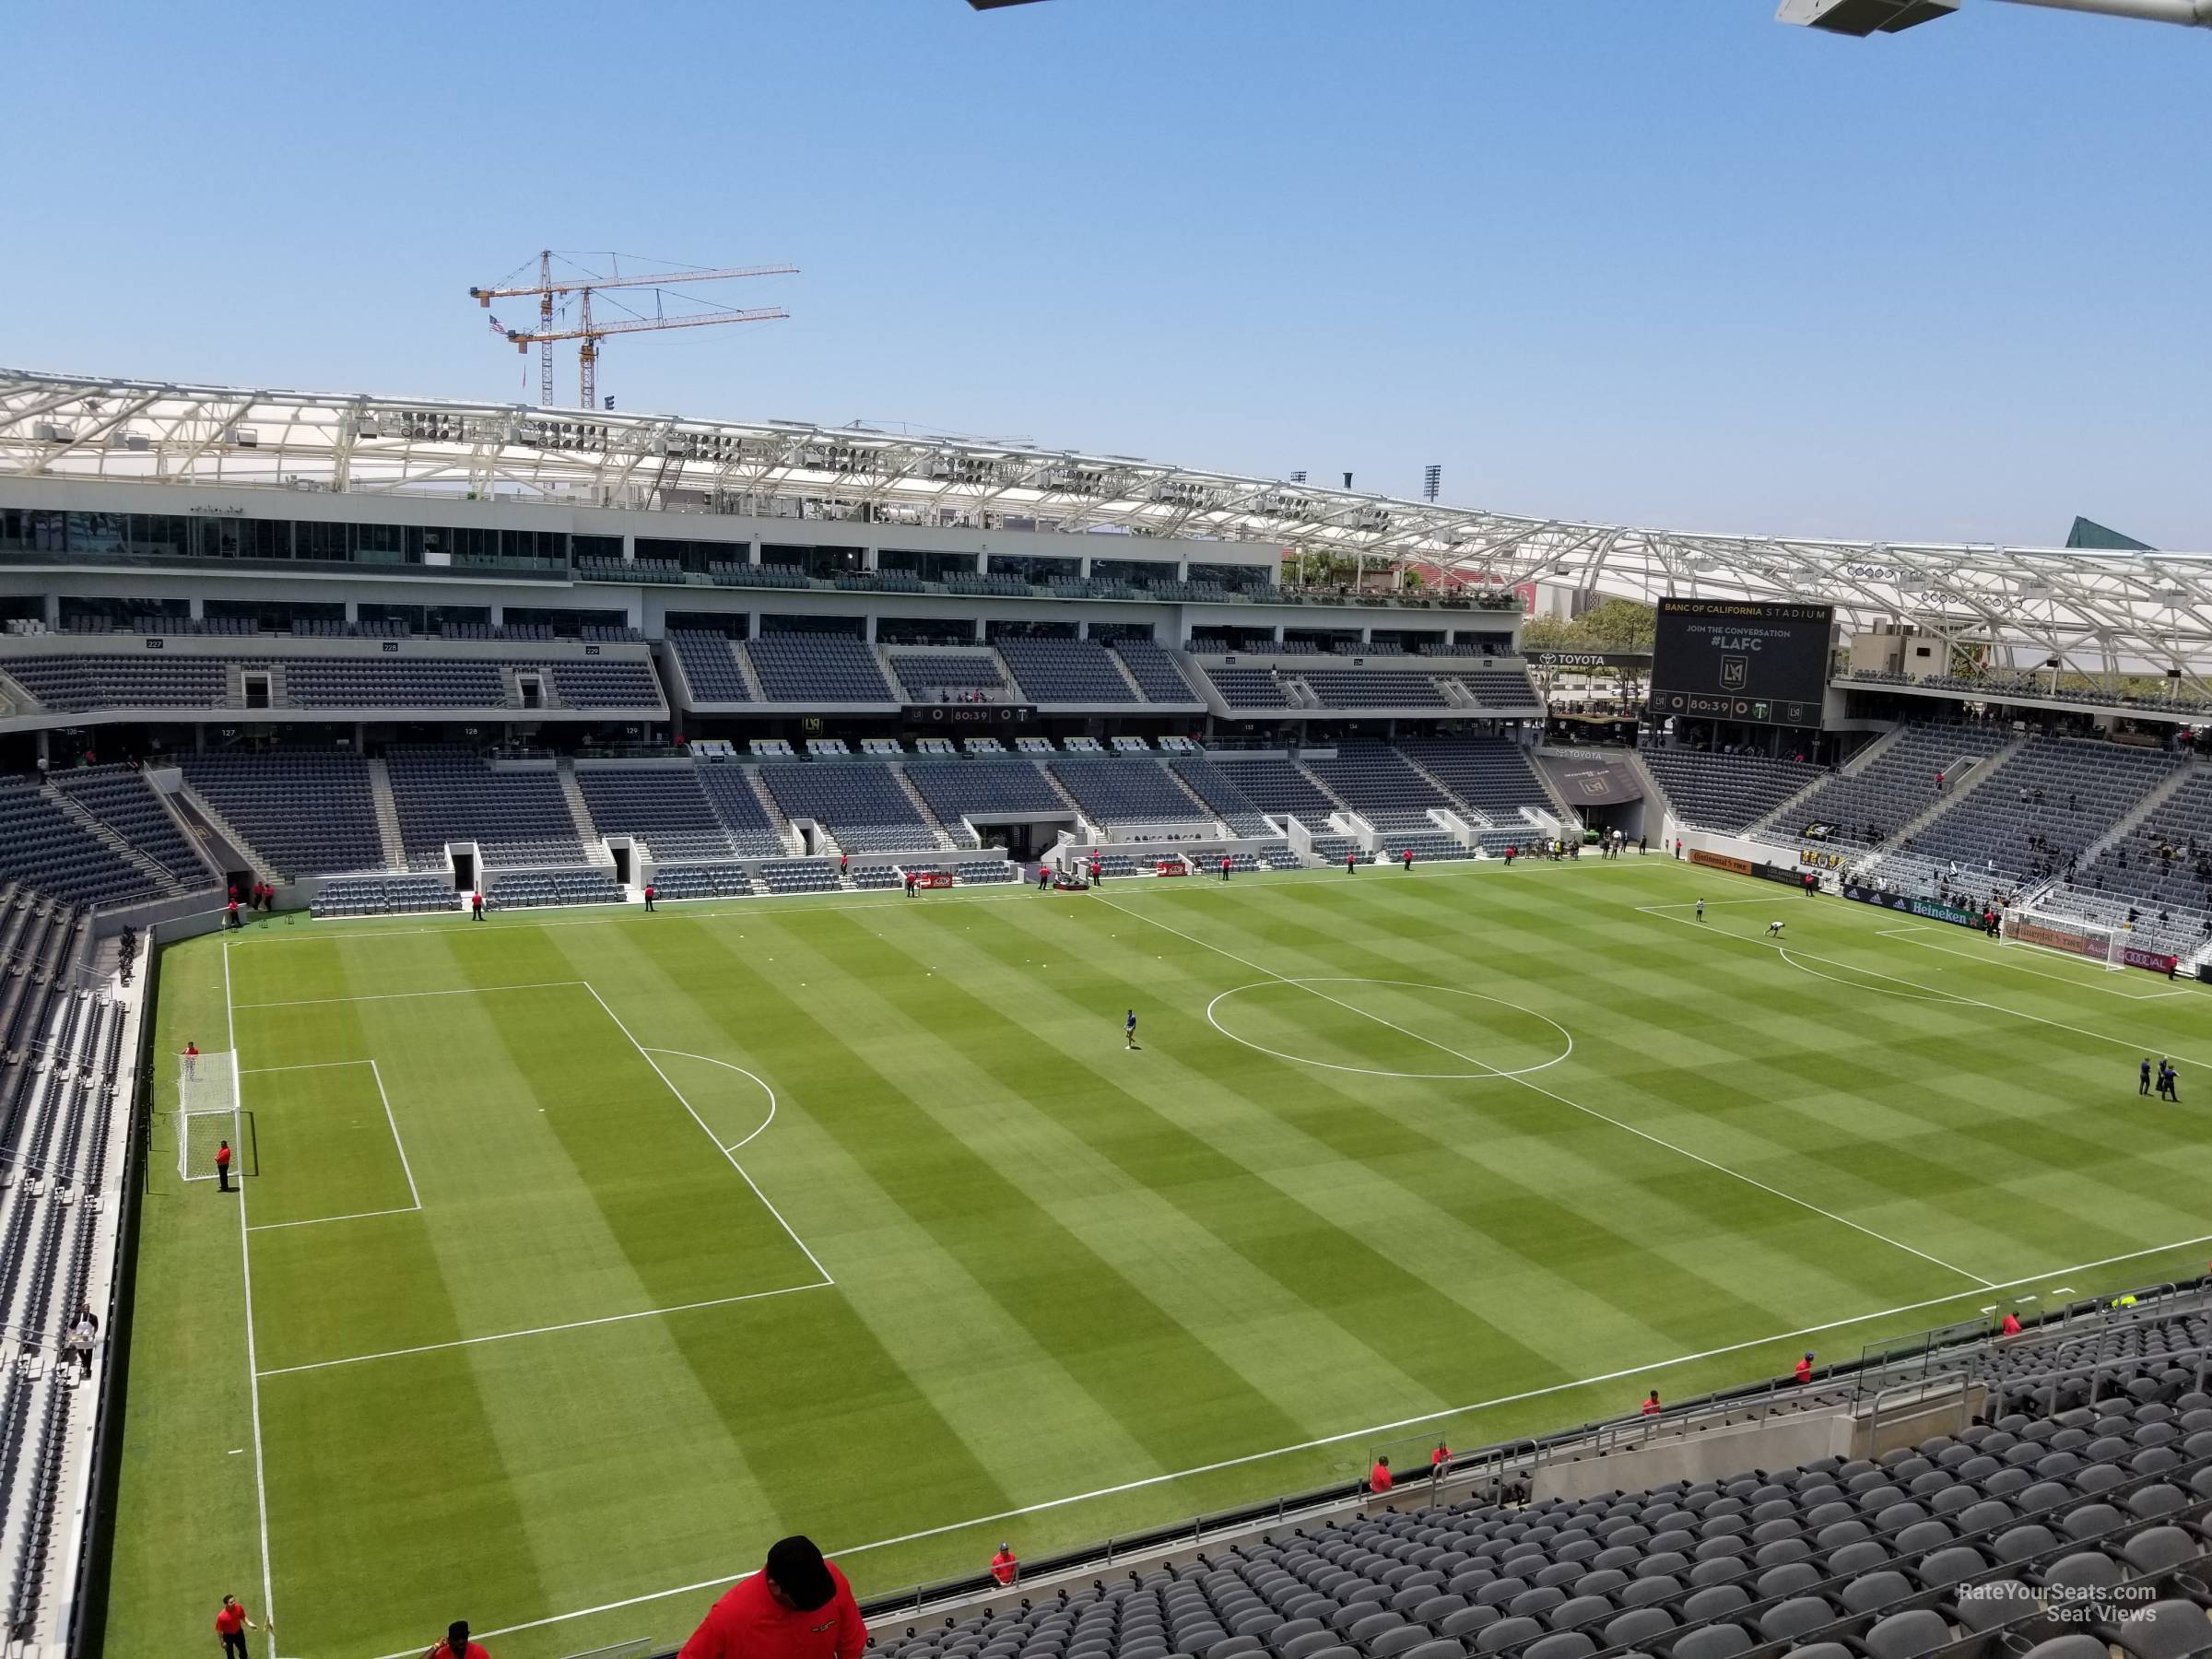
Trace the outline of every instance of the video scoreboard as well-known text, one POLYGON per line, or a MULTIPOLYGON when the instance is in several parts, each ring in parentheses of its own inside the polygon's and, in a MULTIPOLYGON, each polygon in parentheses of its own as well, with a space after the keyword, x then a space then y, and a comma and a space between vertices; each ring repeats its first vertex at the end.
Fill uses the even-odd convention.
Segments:
POLYGON ((1833 634, 1833 607, 1828 605, 1673 598, 1658 600, 1650 705, 1654 716, 1682 716, 1777 725, 1816 727, 1820 724, 1833 634))

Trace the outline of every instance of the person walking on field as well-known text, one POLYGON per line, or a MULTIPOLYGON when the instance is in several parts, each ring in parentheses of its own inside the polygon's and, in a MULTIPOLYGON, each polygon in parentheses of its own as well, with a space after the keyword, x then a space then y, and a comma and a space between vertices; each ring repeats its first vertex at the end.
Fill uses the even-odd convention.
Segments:
POLYGON ((860 1659, 868 1641, 865 1626, 843 1573, 806 1536, 780 1539, 770 1550, 763 1570, 739 1582, 716 1603, 679 1653, 678 1659, 860 1659))
POLYGON ((1346 859, 1346 871, 1347 875, 1355 873, 1356 853, 1347 853, 1346 859))
MULTIPOLYGON (((248 1646, 243 1632, 263 1629, 252 1620, 247 1611, 234 1595, 226 1594, 214 1622, 225 1659, 248 1659, 248 1646)), ((274 1632, 273 1620, 267 1628, 274 1632)))
POLYGON ((648 882, 643 888, 643 901, 646 912, 650 913, 654 912, 657 889, 654 884, 648 882))
POLYGON ((2148 1057, 2144 1057, 2141 1061, 2139 1070, 2139 1086, 2138 1092, 2140 1096, 2149 1096, 2152 1089, 2152 1063, 2148 1057))
POLYGON ((232 1158, 231 1148, 228 1141, 224 1140, 219 1143, 216 1157, 216 1162, 218 1180, 218 1191, 225 1193, 230 1192, 229 1172, 232 1158))
POLYGON ((479 922, 484 921, 484 899, 480 889, 472 890, 469 903, 473 921, 479 922))

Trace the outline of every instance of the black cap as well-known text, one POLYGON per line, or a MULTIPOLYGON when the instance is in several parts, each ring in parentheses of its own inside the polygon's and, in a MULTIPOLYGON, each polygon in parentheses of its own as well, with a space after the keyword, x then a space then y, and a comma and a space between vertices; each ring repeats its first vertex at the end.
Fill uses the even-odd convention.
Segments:
POLYGON ((828 1604, 835 1594, 835 1585, 822 1554, 811 1539, 801 1535, 780 1539, 770 1549, 765 1565, 765 1574, 797 1610, 811 1612, 828 1604))

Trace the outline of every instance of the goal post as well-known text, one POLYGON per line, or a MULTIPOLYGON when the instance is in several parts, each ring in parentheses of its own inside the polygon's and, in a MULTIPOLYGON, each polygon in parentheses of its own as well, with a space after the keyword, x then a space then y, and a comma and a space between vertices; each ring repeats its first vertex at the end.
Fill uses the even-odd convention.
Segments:
POLYGON ((248 1114, 241 1111, 235 1052, 225 1051, 185 1056, 179 1061, 178 1104, 175 1112, 180 1178, 186 1181, 211 1181, 217 1178, 216 1152, 221 1143, 228 1140, 233 1150, 232 1171, 237 1174, 252 1173, 248 1114))
POLYGON ((2129 965, 2125 954, 2127 930, 2075 917, 2016 907, 2004 915, 2002 933, 2005 943, 2024 945, 2100 963, 2110 971, 2119 971, 2129 965))

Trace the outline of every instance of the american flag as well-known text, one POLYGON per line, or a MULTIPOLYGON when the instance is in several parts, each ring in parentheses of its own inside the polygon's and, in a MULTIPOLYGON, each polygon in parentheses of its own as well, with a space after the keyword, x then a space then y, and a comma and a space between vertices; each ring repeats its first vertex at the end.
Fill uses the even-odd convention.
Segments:
POLYGON ((492 315, 489 319, 489 326, 494 333, 503 338, 507 336, 508 332, 496 317, 492 315))

